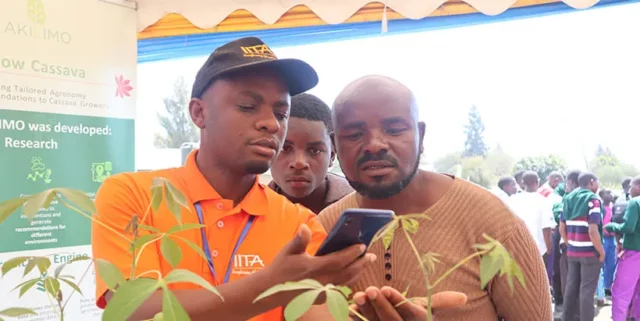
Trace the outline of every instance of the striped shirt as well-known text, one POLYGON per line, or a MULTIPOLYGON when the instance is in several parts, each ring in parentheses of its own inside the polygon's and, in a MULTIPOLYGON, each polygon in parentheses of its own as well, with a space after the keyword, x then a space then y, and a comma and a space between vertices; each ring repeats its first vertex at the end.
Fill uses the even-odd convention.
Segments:
POLYGON ((566 224, 568 244, 567 249, 567 257, 595 257, 596 255, 595 247, 594 247, 589 234, 589 224, 595 224, 600 225, 602 222, 601 204, 599 200, 593 200, 589 201, 588 208, 588 212, 571 220, 566 220, 563 213, 560 220, 566 224))

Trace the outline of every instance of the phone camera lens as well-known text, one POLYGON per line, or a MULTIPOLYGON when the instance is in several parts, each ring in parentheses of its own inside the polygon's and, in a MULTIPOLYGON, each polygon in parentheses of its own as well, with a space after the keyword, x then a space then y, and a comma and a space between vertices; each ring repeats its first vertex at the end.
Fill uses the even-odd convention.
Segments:
POLYGON ((352 218, 347 218, 346 223, 347 224, 351 223, 352 222, 352 218))

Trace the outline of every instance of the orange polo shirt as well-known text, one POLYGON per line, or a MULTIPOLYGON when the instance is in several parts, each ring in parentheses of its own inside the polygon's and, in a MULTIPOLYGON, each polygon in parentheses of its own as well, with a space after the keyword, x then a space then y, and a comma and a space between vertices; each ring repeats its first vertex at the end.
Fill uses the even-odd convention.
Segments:
MULTIPOLYGON (((196 150, 191 153, 183 167, 155 171, 117 174, 105 179, 96 196, 95 203, 97 211, 93 217, 123 235, 130 235, 124 231, 135 214, 141 220, 151 201, 151 188, 154 177, 164 177, 185 194, 188 204, 200 202, 203 211, 205 230, 218 282, 213 279, 206 260, 178 238, 173 238, 181 248, 183 256, 178 268, 189 270, 201 276, 213 285, 222 284, 234 247, 250 215, 256 218, 234 257, 229 281, 232 282, 269 265, 277 254, 293 237, 301 224, 307 224, 312 232, 312 239, 307 252, 314 254, 326 236, 326 232, 310 210, 292 203, 267 187, 256 182, 242 201, 234 207, 233 200, 223 199, 210 185, 199 170, 195 160, 196 150)), ((129 242, 95 221, 92 225, 92 246, 94 258, 107 260, 115 265, 127 278, 131 272, 132 256, 129 242)), ((145 248, 136 267, 136 275, 155 270, 166 275, 173 269, 160 253, 160 242, 155 242, 145 248)), ((165 232, 178 223, 164 203, 155 214, 147 215, 145 224, 165 232)), ((203 244, 200 229, 193 229, 175 234, 203 248, 203 244)), ((97 304, 101 309, 107 305, 103 295, 109 290, 100 277, 96 276, 96 292, 97 304)), ((278 308, 251 319, 253 321, 266 321, 283 320, 283 308, 278 308)), ((192 223, 199 224, 196 208, 192 205, 190 211, 182 209, 182 224, 192 223)), ((197 289, 196 284, 180 283, 172 289, 197 289)), ((139 236, 150 233, 140 229, 139 236)), ((144 276, 154 277, 153 272, 144 276)))

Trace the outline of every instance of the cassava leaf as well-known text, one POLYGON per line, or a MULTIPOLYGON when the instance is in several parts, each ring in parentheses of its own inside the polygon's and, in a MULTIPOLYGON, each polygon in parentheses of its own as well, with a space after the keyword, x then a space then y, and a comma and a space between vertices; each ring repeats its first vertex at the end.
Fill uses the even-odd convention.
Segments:
POLYGON ((205 226, 206 225, 191 223, 186 223, 188 224, 184 224, 176 225, 167 230, 166 234, 173 234, 182 231, 204 228, 205 226))
POLYGON ((178 244, 173 240, 169 237, 163 237, 161 241, 161 247, 160 247, 162 255, 169 264, 174 268, 178 266, 182 259, 182 252, 178 244))
POLYGON ((23 282, 15 287, 12 291, 15 291, 16 289, 20 289, 19 294, 19 298, 20 298, 30 289, 36 284, 42 280, 39 276, 38 278, 34 278, 23 282))
POLYGON ((57 297, 60 290, 60 283, 57 279, 50 277, 46 277, 44 280, 44 285, 46 292, 53 296, 55 298, 57 297))
POLYGON ((224 300, 218 291, 208 282, 198 275, 188 270, 178 269, 173 269, 163 280, 168 284, 184 282, 198 285, 203 288, 219 296, 223 300, 224 300))
POLYGON ((120 283, 118 288, 110 300, 103 313, 102 320, 128 320, 131 315, 155 292, 160 288, 160 282, 157 280, 146 278, 138 278, 132 280, 120 283))
POLYGON ((78 190, 66 188, 58 188, 54 190, 60 194, 66 199, 80 209, 89 214, 93 214, 96 213, 96 210, 94 202, 91 199, 85 192, 78 190))
POLYGON ((56 194, 54 189, 49 189, 31 196, 27 200, 23 205, 23 211, 25 216, 31 221, 40 209, 49 207, 51 202, 55 198, 56 194))
POLYGON ((162 297, 162 312, 163 320, 170 321, 188 321, 190 320, 189 316, 185 310, 179 302, 173 292, 172 292, 165 286, 163 286, 162 297))
POLYGON ((348 303, 345 297, 340 292, 332 291, 326 291, 326 304, 330 313, 335 321, 349 321, 349 310, 348 303))
POLYGON ((287 282, 283 284, 276 285, 268 289, 257 297, 253 302, 254 303, 264 298, 268 297, 277 293, 289 291, 302 290, 323 289, 322 285, 318 282, 314 280, 308 279, 309 280, 304 280, 296 282, 287 282))
POLYGON ((120 284, 125 281, 124 275, 122 273, 117 267, 108 261, 101 259, 95 259, 95 265, 98 275, 107 286, 110 290, 115 291, 116 287, 120 284))
POLYGON ((74 258, 58 266, 54 271, 54 277, 59 278, 59 276, 62 271, 66 266, 75 262, 82 261, 90 260, 90 257, 86 256, 77 256, 79 257, 74 257, 74 258))
POLYGON ((295 297, 284 309, 284 315, 285 321, 295 321, 307 312, 311 307, 317 298, 319 294, 324 291, 321 289, 317 289, 304 292, 295 297))
POLYGON ((151 188, 151 207, 154 213, 157 212, 162 202, 163 198, 163 184, 157 185, 154 179, 154 182, 151 188))
POLYGON ((12 270, 23 264, 23 263, 27 261, 32 257, 20 256, 22 257, 17 257, 10 259, 2 264, 1 271, 3 276, 12 270))
POLYGON ((26 315, 38 315, 33 310, 25 308, 14 307, 12 308, 5 309, 0 311, 0 315, 1 315, 9 317, 18 317, 26 315))
POLYGON ((0 224, 4 222, 8 217, 19 209, 25 202, 29 200, 32 196, 28 196, 23 198, 21 197, 8 200, 0 203, 0 224))
POLYGON ((166 190, 167 192, 174 200, 177 203, 182 207, 186 208, 187 210, 191 209, 189 203, 188 205, 186 199, 183 193, 178 189, 168 180, 166 180, 165 183, 166 190))
POLYGON ((186 244, 193 250, 202 258, 203 258, 206 262, 207 258, 203 250, 198 245, 191 241, 185 238, 178 236, 174 236, 186 244))
POLYGON ((77 292, 81 295, 83 295, 83 294, 80 288, 75 283, 63 278, 59 278, 57 279, 65 283, 70 286, 73 290, 77 292))
POLYGON ((436 264, 442 263, 441 262, 438 258, 440 255, 436 253, 430 252, 429 252, 422 255, 422 263, 429 273, 431 273, 435 272, 436 264))
POLYGON ((480 266, 480 273, 481 289, 485 289, 487 285, 498 273, 502 267, 502 258, 495 258, 491 256, 485 255, 487 256, 482 256, 480 266))
POLYGON ((133 250, 137 250, 141 248, 144 244, 148 243, 157 238, 161 235, 158 234, 144 234, 146 235, 142 235, 135 239, 133 243, 133 250))
POLYGON ((402 217, 401 219, 402 223, 402 226, 404 230, 412 234, 416 234, 419 228, 419 222, 415 219, 402 217))
POLYGON ((349 287, 345 286, 336 286, 335 288, 342 293, 345 298, 347 298, 352 294, 352 290, 349 287))

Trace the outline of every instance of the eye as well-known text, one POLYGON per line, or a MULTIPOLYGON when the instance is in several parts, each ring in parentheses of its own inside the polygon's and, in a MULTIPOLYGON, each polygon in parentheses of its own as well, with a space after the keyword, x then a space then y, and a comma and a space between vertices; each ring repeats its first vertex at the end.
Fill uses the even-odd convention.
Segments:
POLYGON ((323 152, 323 150, 316 148, 311 148, 310 150, 309 148, 309 153, 313 155, 317 155, 323 152))
POLYGON ((354 141, 362 137, 362 133, 360 132, 356 133, 355 133, 347 135, 343 135, 343 138, 354 141))
POLYGON ((395 136, 402 134, 405 130, 406 132, 406 128, 389 128, 386 130, 387 134, 395 136))
POLYGON ((292 149, 292 147, 288 145, 286 145, 282 147, 282 152, 290 152, 292 149))
POLYGON ((277 112, 275 114, 278 120, 282 121, 287 119, 288 117, 287 113, 277 112))
POLYGON ((255 110, 255 106, 250 104, 238 104, 239 109, 245 112, 249 112, 255 110))

